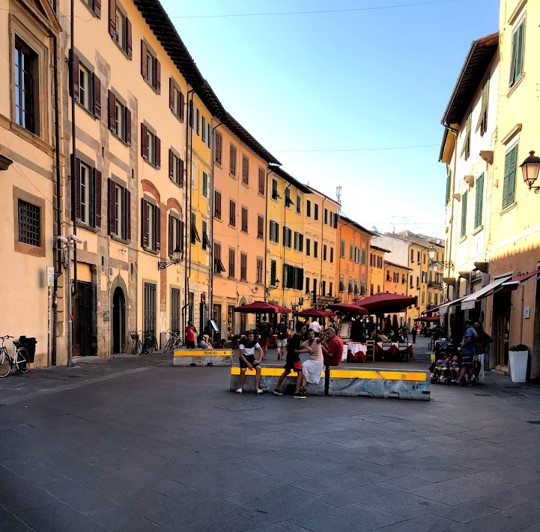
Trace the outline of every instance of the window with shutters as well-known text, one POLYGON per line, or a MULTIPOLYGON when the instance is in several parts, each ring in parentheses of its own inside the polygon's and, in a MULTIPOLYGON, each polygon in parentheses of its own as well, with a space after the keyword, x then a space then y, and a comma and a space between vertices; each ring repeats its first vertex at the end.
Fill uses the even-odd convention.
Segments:
POLYGON ((125 11, 117 1, 118 0, 109 0, 109 32, 112 38, 130 60, 132 57, 132 27, 125 11))
POLYGON ((467 228, 467 212, 468 196, 468 192, 464 192, 462 196, 461 202, 462 204, 461 216, 460 237, 464 237, 466 236, 467 228))
POLYGON ((207 124, 206 119, 203 115, 201 121, 201 138, 202 142, 206 144, 207 138, 207 124))
POLYGON ((234 249, 230 248, 229 247, 228 268, 228 277, 231 278, 235 278, 235 266, 236 252, 234 249))
POLYGON ((208 174, 204 171, 202 171, 202 196, 207 198, 208 196, 208 174))
POLYGON ((321 295, 325 296, 326 294, 326 280, 322 280, 321 285, 321 295))
POLYGON ((270 285, 272 286, 276 286, 277 280, 277 263, 275 260, 271 260, 270 265, 270 285))
POLYGON ((219 131, 215 130, 214 133, 214 160, 217 165, 221 166, 222 164, 223 139, 222 135, 219 131))
POLYGON ((171 111, 180 121, 184 121, 185 106, 185 102, 184 95, 178 84, 176 82, 171 76, 169 79, 169 107, 171 111))
POLYGON ((206 250, 210 248, 210 240, 208 232, 208 221, 203 219, 202 222, 202 250, 206 250))
POLYGON ((450 199, 451 192, 452 178, 452 173, 449 169, 447 176, 446 183, 446 188, 445 205, 447 205, 450 199))
POLYGON ((221 199, 222 197, 221 192, 215 190, 214 195, 214 217, 217 219, 221 220, 222 216, 221 203, 221 199))
POLYGON ((278 190, 278 183, 276 179, 272 179, 272 199, 275 200, 279 199, 280 197, 278 190))
POLYGON ((130 193, 124 185, 117 182, 109 177, 108 184, 108 234, 128 242, 131 238, 131 202, 130 193))
POLYGON ((114 135, 125 143, 129 145, 131 144, 131 113, 123 100, 112 91, 108 90, 108 123, 109 129, 114 135))
POLYGON ((484 179, 484 174, 482 174, 476 179, 475 192, 475 203, 474 226, 475 229, 482 225, 483 205, 484 179))
POLYGON ((284 264, 283 267, 283 282, 285 287, 293 289, 302 290, 304 283, 304 272, 303 268, 299 268, 292 265, 284 264))
POLYGON ((326 261, 327 259, 327 245, 325 244, 323 244, 323 260, 326 261))
POLYGON ((73 97, 77 103, 97 118, 101 118, 101 83, 99 78, 88 65, 81 60, 78 55, 73 54, 72 59, 72 93, 73 97))
POLYGON ((296 199, 296 213, 300 215, 301 215, 302 209, 302 203, 301 196, 297 194, 296 199))
POLYGON ((197 219, 196 214, 195 212, 191 212, 190 219, 190 240, 191 244, 195 244, 197 242, 201 242, 201 238, 197 228, 197 219))
POLYGON ((290 228, 284 226, 283 229, 283 245, 286 247, 291 248, 292 246, 292 232, 290 228))
POLYGON ((236 227, 236 204, 234 200, 230 200, 229 205, 229 225, 233 227, 236 227))
POLYGON ((333 282, 329 282, 329 287, 328 294, 329 296, 333 296, 333 282))
POLYGON ((311 217, 311 202, 310 200, 306 200, 306 215, 308 218, 311 217))
POLYGON ((525 21, 523 18, 515 29, 512 36, 512 47, 511 64, 509 85, 512 87, 520 80, 523 75, 524 44, 525 21))
POLYGON ((242 155, 242 182, 245 186, 249 185, 249 159, 246 155, 242 155))
POLYGON ((344 276, 343 274, 340 274, 339 279, 339 292, 343 292, 345 291, 344 276))
POLYGON ((160 252, 160 209, 150 200, 143 198, 141 201, 141 244, 143 248, 148 251, 156 252, 160 252))
POLYGON ((516 145, 506 153, 505 160, 504 175, 503 188, 502 209, 505 209, 514 203, 515 195, 515 179, 517 155, 517 145, 516 145))
POLYGON ((241 207, 241 231, 245 233, 248 233, 248 209, 245 207, 241 207))
POLYGON ((340 242, 340 258, 344 258, 345 256, 345 240, 342 239, 340 242))
POLYGON ((303 235, 300 233, 295 231, 294 234, 294 250, 302 252, 303 250, 303 235))
POLYGON ((314 204, 314 220, 319 220, 319 205, 315 203, 314 204))
POLYGON ((15 39, 14 58, 13 65, 14 73, 13 85, 14 97, 15 123, 33 133, 39 135, 40 131, 39 108, 39 75, 38 54, 31 48, 17 35, 15 39))
POLYGON ((243 253, 241 253, 240 258, 240 280, 243 281, 247 281, 247 254, 243 253))
POLYGON ((94 15, 99 18, 101 17, 101 0, 82 0, 85 5, 90 9, 93 14, 94 15))
POLYGON ((256 262, 256 283, 260 285, 263 281, 263 259, 259 257, 257 257, 256 262))
POLYGON ((185 226, 178 213, 170 211, 168 218, 168 241, 167 252, 169 257, 172 258, 175 250, 179 250, 183 257, 184 249, 184 236, 185 226))
POLYGON ((269 237, 270 241, 275 243, 279 243, 279 224, 271 219, 269 227, 269 237))
POLYGON ((221 251, 221 243, 217 242, 214 242, 213 249, 214 247, 214 254, 213 252, 214 260, 214 273, 219 274, 226 271, 222 262, 221 251))
POLYGON ((314 258, 318 258, 318 245, 319 245, 317 241, 314 241, 313 244, 313 254, 314 258))
POLYGON ((260 215, 258 215, 257 222, 257 238, 260 239, 264 239, 264 217, 260 215))
POLYGON ((307 277, 305 279, 305 293, 308 294, 310 293, 310 279, 311 278, 307 277))
POLYGON ((161 78, 161 68, 160 63, 155 53, 146 41, 141 40, 141 74, 144 80, 159 94, 161 87, 160 76, 161 78))
POLYGON ((170 313, 171 311, 170 325, 170 329, 173 331, 180 331, 181 311, 181 292, 179 288, 171 288, 171 306, 170 313))
POLYGON ((231 144, 230 147, 229 168, 230 175, 235 176, 236 176, 237 153, 237 150, 235 145, 231 144))
POLYGON ((173 150, 169 149, 169 178, 176 184, 182 188, 184 184, 184 171, 185 167, 183 159, 176 153, 173 150))
POLYGON ((362 265, 366 265, 367 255, 366 251, 367 250, 363 249, 361 251, 361 258, 360 262, 362 265))
POLYGON ((329 212, 327 208, 324 208, 324 224, 328 224, 328 214, 329 212))
POLYGON ((265 183, 266 177, 264 168, 260 167, 258 169, 258 192, 261 196, 265 194, 265 183))
POLYGON ((285 206, 286 208, 290 208, 293 203, 292 199, 291 198, 291 192, 289 187, 286 187, 285 192, 285 206))
POLYGON ((462 143, 461 155, 466 161, 470 157, 471 139, 471 116, 470 113, 466 120, 466 124, 465 129, 463 134, 462 143))
POLYGON ((96 229, 101 227, 101 210, 102 188, 102 176, 101 172, 97 170, 87 160, 83 161, 76 157, 75 160, 75 200, 72 204, 77 222, 96 229))
POLYGON ((306 238, 306 255, 309 256, 311 255, 311 240, 310 238, 306 238))
POLYGON ((334 261, 334 248, 332 247, 330 247, 330 263, 333 263, 334 261))
POLYGON ((161 168, 161 140, 157 136, 153 130, 148 127, 145 123, 141 123, 141 155, 143 159, 156 168, 161 168))

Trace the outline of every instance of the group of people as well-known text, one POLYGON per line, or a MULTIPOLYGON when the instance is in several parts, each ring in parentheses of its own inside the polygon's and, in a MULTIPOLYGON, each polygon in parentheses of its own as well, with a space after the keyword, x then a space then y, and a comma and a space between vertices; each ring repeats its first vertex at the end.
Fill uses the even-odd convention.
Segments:
MULTIPOLYGON (((281 387, 286 377, 293 371, 297 373, 293 397, 297 399, 304 399, 306 395, 306 389, 309 384, 318 385, 321 379, 324 366, 336 366, 340 363, 343 350, 343 342, 337 335, 335 329, 331 327, 323 331, 320 323, 315 320, 308 325, 304 323, 297 323, 295 332, 290 339, 286 338, 282 346, 286 351, 285 366, 273 392, 277 396, 283 395, 281 387), (300 356, 304 353, 309 353, 309 358, 302 362, 300 356)), ((247 368, 255 371, 255 386, 257 394, 262 394, 264 390, 260 387, 261 373, 261 363, 264 358, 264 349, 255 337, 254 331, 248 331, 244 341, 239 344, 240 376, 239 387, 235 392, 243 394, 247 368)), ((278 360, 284 357, 280 353, 278 344, 278 360)))
POLYGON ((441 351, 437 360, 430 365, 431 379, 432 383, 450 383, 465 386, 471 386, 476 383, 483 382, 484 366, 485 353, 488 345, 492 340, 490 336, 484 331, 480 322, 473 323, 469 320, 464 323, 465 330, 461 344, 459 355, 452 355, 444 351, 441 351))
POLYGON ((280 323, 273 329, 268 322, 266 316, 263 315, 257 329, 259 336, 259 342, 263 351, 263 360, 266 359, 271 336, 275 334, 277 338, 277 342, 278 360, 284 359, 288 336, 288 329, 284 318, 281 318, 280 323))
POLYGON ((199 336, 197 330, 191 321, 189 321, 186 327, 185 332, 185 340, 186 348, 191 349, 214 349, 210 339, 210 336, 207 331, 203 331, 199 336))

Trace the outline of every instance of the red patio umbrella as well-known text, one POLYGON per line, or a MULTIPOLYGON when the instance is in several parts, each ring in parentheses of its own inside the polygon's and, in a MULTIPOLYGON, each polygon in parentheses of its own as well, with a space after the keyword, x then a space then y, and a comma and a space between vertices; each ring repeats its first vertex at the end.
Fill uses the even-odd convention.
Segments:
POLYGON ((364 307, 354 303, 336 303, 328 305, 329 308, 335 311, 345 313, 354 314, 358 315, 359 314, 366 314, 367 310, 364 307))
POLYGON ((264 314, 271 313, 279 313, 279 306, 275 305, 262 301, 256 301, 251 303, 242 305, 235 308, 235 312, 244 313, 264 314))
POLYGON ((430 316, 418 317, 414 318, 414 321, 418 321, 431 322, 440 321, 440 316, 438 315, 432 315, 434 316, 430 316))
POLYGON ((288 308, 283 306, 276 305, 277 309, 277 313, 282 314, 287 314, 292 312, 291 309, 288 308))
POLYGON ((333 312, 327 310, 311 308, 312 309, 305 309, 296 313, 296 316, 301 317, 325 318, 333 317, 333 312))
POLYGON ((405 311, 408 306, 412 305, 416 305, 417 300, 416 296, 411 296, 396 294, 392 294, 388 292, 382 292, 368 297, 353 303, 366 309, 369 314, 381 314, 399 312, 405 311))

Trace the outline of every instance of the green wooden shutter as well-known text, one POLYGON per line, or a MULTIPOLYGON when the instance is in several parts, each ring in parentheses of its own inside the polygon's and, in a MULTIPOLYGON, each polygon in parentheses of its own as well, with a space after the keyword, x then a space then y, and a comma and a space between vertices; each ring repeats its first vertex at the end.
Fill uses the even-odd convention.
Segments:
POLYGON ((446 184, 446 190, 445 205, 447 205, 450 199, 451 186, 452 178, 452 173, 450 172, 448 172, 446 184))
POLYGON ((515 178, 516 170, 517 150, 517 146, 514 146, 506 155, 505 161, 504 176, 503 191, 502 210, 513 204, 515 192, 515 178))
POLYGON ((468 192, 464 192, 466 193, 463 193, 461 201, 462 201, 461 222, 461 228, 460 237, 464 237, 466 234, 467 211, 468 197, 468 192))
POLYGON ((484 173, 477 178, 476 183, 475 213, 474 218, 474 228, 478 227, 482 224, 483 204, 484 179, 484 173))

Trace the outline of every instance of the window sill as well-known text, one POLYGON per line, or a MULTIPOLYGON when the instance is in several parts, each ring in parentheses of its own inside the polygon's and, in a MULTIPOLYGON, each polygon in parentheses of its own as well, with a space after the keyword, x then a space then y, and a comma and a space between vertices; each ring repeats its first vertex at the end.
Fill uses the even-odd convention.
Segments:
POLYGON ((156 95, 160 95, 161 94, 160 91, 158 91, 157 87, 154 86, 151 82, 151 81, 146 78, 142 76, 147 85, 149 86, 156 95))
POLYGON ((115 44, 120 51, 127 59, 131 61, 132 59, 132 57, 130 57, 127 51, 128 50, 125 50, 119 42, 111 36, 111 39, 115 44))
POLYGON ((118 135, 118 134, 111 130, 109 130, 115 139, 119 141, 126 147, 132 146, 131 145, 131 144, 127 142, 128 141, 124 139, 118 135))
POLYGON ((156 257, 159 253, 159 251, 148 247, 142 246, 143 251, 147 252, 153 255, 156 255, 156 257))
POLYGON ((46 142, 38 135, 23 127, 12 121, 10 122, 10 128, 14 133, 28 141, 43 151, 49 154, 53 155, 53 147, 46 142))
POLYGON ((151 161, 143 156, 141 156, 144 162, 146 162, 148 165, 157 170, 158 170, 162 167, 156 165, 156 164, 151 161))
POLYGON ((119 235, 113 234, 108 235, 110 236, 111 240, 125 245, 129 244, 130 240, 125 239, 119 235))
POLYGON ((517 202, 514 201, 513 203, 502 210, 500 214, 501 216, 512 210, 517 207, 517 202))
POLYGON ((519 87, 523 81, 525 77, 525 72, 523 72, 521 76, 514 84, 515 85, 510 86, 507 93, 507 98, 508 98, 516 91, 517 87, 519 87))
POLYGON ((81 220, 77 220, 77 227, 84 229, 88 231, 96 234, 100 232, 100 228, 94 227, 85 222, 81 220))
POLYGON ((82 103, 78 100, 75 100, 77 107, 85 111, 89 116, 95 120, 100 120, 95 116, 94 111, 88 108, 82 103))
POLYGON ((484 228, 482 224, 481 224, 473 230, 472 235, 473 236, 474 236, 481 232, 484 228))

